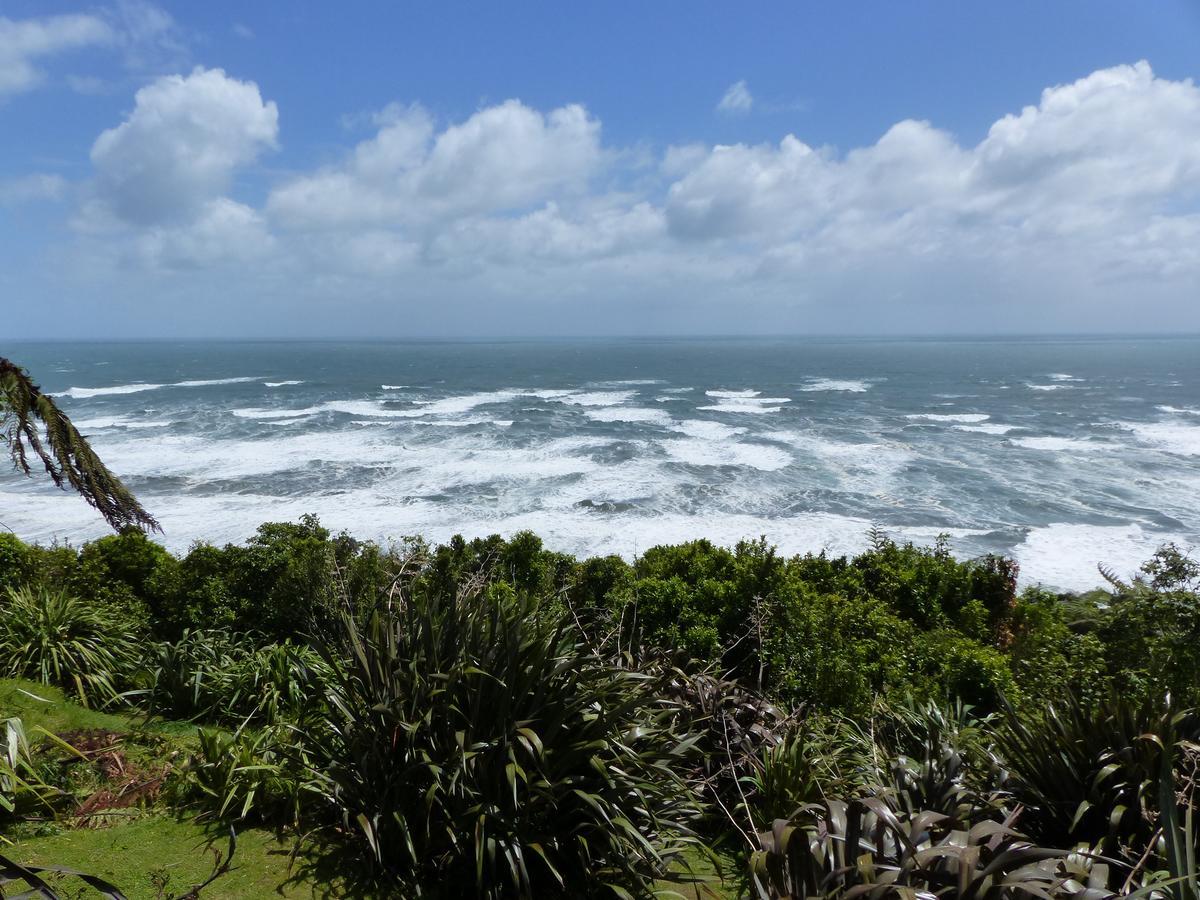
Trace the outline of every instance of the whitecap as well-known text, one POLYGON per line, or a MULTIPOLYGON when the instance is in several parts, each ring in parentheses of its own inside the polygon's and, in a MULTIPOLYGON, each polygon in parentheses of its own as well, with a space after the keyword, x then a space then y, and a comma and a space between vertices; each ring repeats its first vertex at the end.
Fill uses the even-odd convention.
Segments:
MULTIPOLYGON (((607 391, 603 392, 584 392, 580 393, 568 392, 557 397, 547 398, 548 399, 557 399, 564 403, 581 406, 614 406, 627 402, 635 395, 637 391, 607 391)), ((538 396, 544 396, 547 392, 543 392, 538 396)))
POLYGON ((745 399, 756 398, 760 396, 761 392, 754 390, 749 389, 745 390, 705 390, 706 396, 721 399, 745 399))
POLYGON ((89 419, 75 422, 76 427, 81 431, 102 430, 116 428, 134 429, 168 427, 172 425, 173 421, 143 420, 133 419, 126 417, 108 417, 89 419))
POLYGON ((739 442, 721 442, 698 438, 666 439, 660 443, 671 458, 688 465, 701 466, 732 466, 757 469, 764 471, 776 471, 789 465, 792 461, 792 456, 780 447, 762 444, 739 442))
POLYGON ((302 380, 284 380, 286 381, 272 382, 264 382, 264 386, 271 387, 275 387, 299 385, 306 383, 302 380))
POLYGON ((191 380, 165 384, 139 382, 130 384, 93 388, 78 387, 74 386, 55 395, 78 399, 87 399, 100 396, 131 394, 172 387, 199 387, 249 382, 259 380, 258 376, 203 380, 191 380))
POLYGON ((747 428, 730 426, 723 423, 705 420, 684 420, 672 426, 673 430, 680 432, 691 437, 713 440, 725 440, 746 433, 747 428))
POLYGON ((844 392, 859 393, 866 392, 871 386, 869 382, 861 380, 845 379, 811 379, 808 384, 799 389, 805 392, 844 392))
POLYGON ((1053 452, 1100 452, 1117 449, 1114 445, 1104 442, 1085 439, 1057 436, 1042 436, 1008 438, 1009 444, 1028 449, 1053 452))
POLYGON ((1122 576, 1134 574, 1142 562, 1146 561, 1162 543, 1174 539, 1183 540, 1170 534, 1148 531, 1138 524, 1114 525, 1097 525, 1073 523, 1055 523, 1032 529, 1013 552, 1024 573, 1035 577, 1039 581, 1058 589, 1082 591, 1106 585, 1096 566, 1102 564, 1122 576))
POLYGON ((142 383, 131 384, 94 388, 72 387, 55 395, 75 399, 87 399, 100 396, 129 394, 160 389, 166 386, 162 384, 142 383))
POLYGON ((1155 408, 1162 412, 1175 415, 1191 415, 1200 416, 1200 408, 1192 407, 1176 407, 1168 405, 1160 405, 1155 408))
POLYGON ((662 410, 634 407, 608 407, 604 408, 586 409, 585 414, 591 419, 602 422, 628 422, 649 423, 665 425, 671 421, 670 417, 662 410))
POLYGON ((382 384, 380 389, 389 391, 392 390, 402 390, 408 387, 405 385, 396 385, 382 384))
POLYGON ((1188 456, 1200 456, 1200 425, 1183 422, 1159 422, 1157 423, 1112 423, 1117 426, 1133 433, 1140 441, 1172 454, 1188 456))
POLYGON ((259 376, 253 377, 238 377, 215 379, 182 381, 166 385, 166 387, 199 387, 212 386, 259 381, 259 376))
POLYGON ((910 414, 905 416, 908 420, 941 423, 950 423, 973 424, 984 422, 991 417, 986 414, 967 413, 951 414, 934 414, 924 413, 922 414, 910 414))
POLYGON ((996 435, 1003 435, 1009 433, 1020 426, 1006 425, 995 423, 984 423, 982 424, 960 424, 951 426, 953 429, 966 432, 972 432, 996 435))

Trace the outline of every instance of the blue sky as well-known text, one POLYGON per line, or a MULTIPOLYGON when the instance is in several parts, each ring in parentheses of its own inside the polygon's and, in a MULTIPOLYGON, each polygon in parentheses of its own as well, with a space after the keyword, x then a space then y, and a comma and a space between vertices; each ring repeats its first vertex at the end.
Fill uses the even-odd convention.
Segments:
POLYGON ((1200 329, 1200 96, 1195 88, 1200 4, 1180 2, 811 4, 406 4, 196 4, 3 2, 0 17, 0 290, 18 310, 9 318, 13 336, 337 336, 780 332, 892 333, 1200 329))

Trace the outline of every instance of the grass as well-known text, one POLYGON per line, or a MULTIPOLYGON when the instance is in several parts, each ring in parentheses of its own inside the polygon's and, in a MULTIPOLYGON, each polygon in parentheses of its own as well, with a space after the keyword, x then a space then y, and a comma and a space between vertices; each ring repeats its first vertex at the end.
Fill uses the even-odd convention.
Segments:
MULTIPOLYGON (((222 831, 160 815, 147 815, 105 828, 69 830, 50 836, 27 839, 4 851, 18 862, 29 864, 62 865, 97 875, 117 885, 132 900, 150 899, 186 893, 189 888, 204 881, 213 872, 214 858, 210 846, 224 851, 228 843, 222 831), (159 893, 154 878, 169 878, 163 895, 159 893)), ((293 898, 323 896, 315 886, 297 883, 289 871, 291 846, 264 830, 248 830, 239 834, 233 869, 203 891, 204 900, 224 900, 275 897, 293 898)), ((80 882, 64 879, 60 884, 67 897, 80 882)), ((83 897, 96 895, 86 891, 83 897)))
POLYGON ((66 699, 62 689, 32 681, 17 679, 0 679, 0 718, 16 717, 21 719, 28 733, 39 726, 54 733, 84 729, 99 729, 123 733, 135 727, 130 718, 85 708, 66 699))

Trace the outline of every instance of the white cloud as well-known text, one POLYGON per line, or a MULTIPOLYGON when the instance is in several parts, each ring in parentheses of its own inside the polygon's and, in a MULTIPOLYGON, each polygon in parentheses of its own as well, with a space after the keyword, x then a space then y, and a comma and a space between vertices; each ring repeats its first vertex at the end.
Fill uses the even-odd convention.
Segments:
POLYGON ((236 169, 253 162, 263 150, 276 146, 278 112, 274 102, 263 102, 257 85, 228 77, 222 70, 197 68, 189 75, 163 77, 137 92, 134 109, 123 123, 100 134, 90 153, 96 172, 93 201, 87 216, 93 223, 107 218, 137 227, 186 222, 206 214, 210 203, 229 192, 236 169))
POLYGON ((357 314, 368 329, 406 327, 415 313, 444 331, 496 322, 515 330, 539 331, 561 312, 564 331, 601 327, 628 332, 662 323, 660 330, 878 329, 1143 327, 1150 317, 1200 328, 1195 292, 1200 272, 1200 93, 1192 82, 1160 79, 1141 63, 1107 69, 1044 91, 1038 103, 998 120, 979 143, 967 144, 927 121, 900 121, 872 144, 840 152, 789 134, 772 143, 664 147, 647 166, 644 152, 602 145, 599 121, 575 104, 543 113, 513 99, 442 126, 421 106, 391 106, 374 117, 374 135, 347 149, 341 162, 280 182, 260 211, 230 198, 234 174, 276 141, 276 111, 253 86, 213 71, 161 80, 139 94, 133 114, 96 142, 93 206, 120 225, 121 252, 93 255, 158 268, 200 267, 188 289, 210 278, 222 296, 248 310, 266 293, 256 280, 268 276, 279 296, 345 332, 357 314))
POLYGON ((753 108, 754 100, 745 80, 739 80, 728 88, 718 103, 717 110, 724 113, 747 113, 753 108))
POLYGON ((526 209, 563 194, 582 193, 602 161, 598 123, 579 105, 564 106, 544 115, 512 99, 481 110, 464 121, 437 132, 428 113, 419 106, 389 108, 376 119, 380 127, 375 137, 359 144, 344 164, 287 183, 272 192, 268 207, 278 222, 291 227, 339 227, 356 223, 415 227, 467 216, 526 209))
POLYGON ((112 43, 117 39, 116 33, 103 19, 92 15, 77 14, 53 16, 15 21, 0 16, 0 98, 29 90, 38 85, 45 76, 37 64, 40 59, 60 53, 81 48, 112 43))
POLYGON ((0 207, 15 205, 42 200, 56 201, 62 199, 67 189, 67 181, 59 175, 39 173, 12 179, 0 180, 0 207))

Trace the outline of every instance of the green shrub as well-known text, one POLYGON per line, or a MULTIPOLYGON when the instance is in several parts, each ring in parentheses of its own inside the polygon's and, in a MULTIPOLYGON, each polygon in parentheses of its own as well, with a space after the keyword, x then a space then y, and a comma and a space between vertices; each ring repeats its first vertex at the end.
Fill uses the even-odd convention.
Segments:
POLYGON ((304 724, 320 712, 326 668, 320 657, 311 648, 286 642, 257 645, 253 634, 232 636, 224 631, 186 631, 176 640, 152 644, 145 662, 146 679, 145 702, 151 713, 167 717, 237 725, 304 724))
POLYGON ((309 747, 314 776, 339 827, 358 836, 362 853, 380 875, 401 886, 406 895, 514 897, 647 896, 690 842, 689 829, 698 812, 679 773, 690 743, 672 730, 673 710, 656 678, 610 665, 581 649, 565 620, 501 585, 481 595, 424 593, 378 609, 362 630, 347 616, 342 623, 345 645, 327 650, 332 672, 328 720, 309 747))
POLYGON ((189 757, 182 770, 172 776, 169 792, 177 804, 199 807, 202 818, 222 821, 283 824, 293 824, 299 821, 303 807, 316 790, 309 776, 302 741, 289 726, 274 726, 261 729, 242 728, 232 732, 201 728, 198 737, 198 750, 189 757))
POLYGON ((43 588, 22 588, 8 591, 0 601, 0 673, 7 677, 28 678, 59 686, 72 692, 83 705, 113 701, 131 681, 137 666, 137 630, 132 624, 96 602, 73 596, 62 591, 43 588))
POLYGON ((1166 701, 1136 704, 1114 698, 1092 706, 1069 696, 1033 719, 1010 714, 997 731, 997 750, 1012 775, 1006 786, 1016 800, 1027 807, 1024 824, 1038 839, 1062 845, 1087 844, 1114 856, 1126 855, 1132 863, 1153 842, 1157 826, 1160 776, 1165 764, 1169 772, 1181 754, 1180 747, 1200 741, 1200 713, 1179 710, 1166 701))

